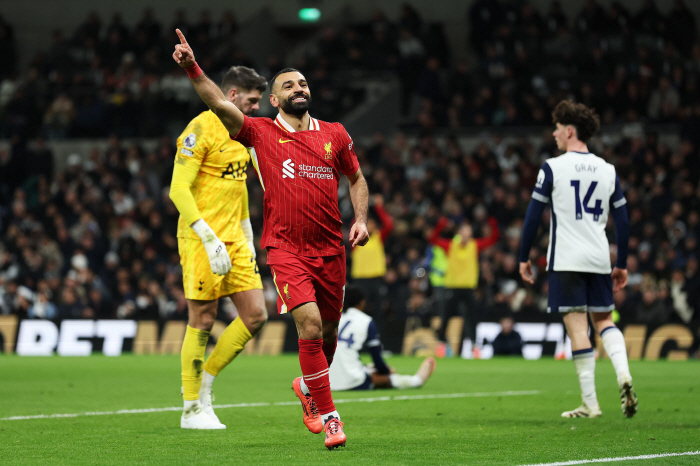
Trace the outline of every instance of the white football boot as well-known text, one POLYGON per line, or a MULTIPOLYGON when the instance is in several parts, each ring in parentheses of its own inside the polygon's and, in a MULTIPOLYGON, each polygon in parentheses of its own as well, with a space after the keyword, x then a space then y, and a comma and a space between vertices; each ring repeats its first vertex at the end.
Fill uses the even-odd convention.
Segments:
POLYGON ((571 411, 562 412, 561 416, 565 418, 596 418, 601 416, 602 412, 599 406, 589 407, 584 402, 581 406, 571 411))
POLYGON ((227 427, 208 415, 203 409, 201 402, 197 401, 188 408, 185 408, 181 417, 181 428, 186 429, 214 430, 225 429, 227 427))
POLYGON ((213 392, 202 389, 199 393, 202 410, 218 423, 222 424, 221 423, 217 415, 215 414, 212 403, 214 401, 214 397, 213 392))

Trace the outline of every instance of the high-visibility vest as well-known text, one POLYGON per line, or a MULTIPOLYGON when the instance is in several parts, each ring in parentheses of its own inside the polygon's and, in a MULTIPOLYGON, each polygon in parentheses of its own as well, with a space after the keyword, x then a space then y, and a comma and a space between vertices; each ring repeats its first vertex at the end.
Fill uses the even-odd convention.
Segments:
POLYGON ((366 245, 362 247, 355 247, 352 251, 351 256, 352 260, 351 271, 351 277, 355 279, 373 278, 384 277, 386 270, 386 261, 384 247, 381 237, 380 231, 375 231, 370 237, 366 245))
POLYGON ((479 273, 478 250, 476 242, 472 237, 465 245, 461 244, 461 236, 456 234, 451 243, 447 258, 447 268, 445 274, 445 288, 460 288, 475 289, 478 284, 479 273))
POLYGON ((430 271, 429 276, 431 285, 434 287, 444 287, 445 283, 445 274, 447 266, 447 255, 445 251, 442 247, 436 245, 432 245, 432 258, 430 264, 430 271))

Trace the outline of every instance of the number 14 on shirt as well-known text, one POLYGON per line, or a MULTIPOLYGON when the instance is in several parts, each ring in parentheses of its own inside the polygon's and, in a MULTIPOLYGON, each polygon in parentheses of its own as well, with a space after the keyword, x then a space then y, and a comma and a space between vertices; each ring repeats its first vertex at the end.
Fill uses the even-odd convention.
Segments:
POLYGON ((575 204, 576 220, 582 220, 583 216, 583 212, 593 215, 593 219, 596 223, 603 212, 601 199, 596 199, 593 207, 589 207, 589 203, 598 183, 597 181, 592 181, 583 200, 583 206, 580 197, 580 180, 571 180, 571 185, 574 189, 575 195, 575 204))

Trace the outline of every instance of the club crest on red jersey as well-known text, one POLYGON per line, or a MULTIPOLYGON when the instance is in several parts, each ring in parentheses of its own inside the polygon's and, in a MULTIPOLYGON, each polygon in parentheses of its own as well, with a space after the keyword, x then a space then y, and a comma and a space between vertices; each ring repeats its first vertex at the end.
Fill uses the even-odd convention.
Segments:
POLYGON ((333 143, 329 142, 323 145, 326 152, 325 157, 326 160, 331 160, 333 156, 332 151, 332 144, 333 143))

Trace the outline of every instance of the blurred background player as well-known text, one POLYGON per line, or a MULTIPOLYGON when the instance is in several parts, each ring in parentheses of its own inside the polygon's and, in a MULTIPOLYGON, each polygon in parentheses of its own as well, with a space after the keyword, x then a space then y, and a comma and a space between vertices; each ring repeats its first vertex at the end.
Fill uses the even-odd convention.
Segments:
POLYGON ((338 345, 333 363, 330 367, 330 382, 332 391, 353 390, 367 390, 383 388, 414 388, 421 387, 433 373, 435 366, 435 359, 431 357, 425 359, 415 375, 406 375, 396 374, 385 362, 382 356, 382 346, 376 324, 370 316, 364 313, 366 302, 364 293, 358 288, 353 286, 346 289, 344 308, 339 325, 338 345), (368 349, 373 361, 373 367, 365 366, 361 361, 359 352, 364 348, 368 349))
POLYGON ((614 325, 611 314, 614 309, 613 291, 621 290, 627 283, 627 259, 629 228, 625 198, 614 166, 589 151, 586 143, 600 128, 599 118, 595 111, 582 104, 562 100, 551 113, 556 127, 553 133, 558 148, 565 153, 544 163, 537 177, 537 181, 525 218, 520 255, 520 273, 524 281, 535 284, 529 256, 546 204, 551 205, 550 237, 547 266, 549 285, 548 312, 564 314, 563 320, 571 341, 573 357, 581 388, 583 403, 579 408, 562 413, 562 417, 599 417, 602 413, 597 400, 595 385, 595 359, 588 333, 588 312, 612 362, 617 375, 623 413, 628 417, 634 416, 638 405, 629 368, 623 333, 614 325), (609 246, 605 231, 609 214, 614 219, 617 247, 617 263, 611 274, 609 246))
MULTIPOLYGON (((444 284, 446 295, 444 305, 440 306, 441 316, 441 321, 437 336, 440 342, 437 349, 437 355, 441 357, 450 356, 452 352, 446 341, 446 329, 449 319, 456 311, 463 319, 463 326, 460 342, 467 338, 469 346, 475 341, 478 316, 474 294, 479 282, 479 252, 497 243, 500 236, 497 220, 492 217, 488 219, 489 234, 482 238, 473 238, 473 230, 471 224, 466 220, 461 223, 456 235, 451 239, 441 238, 440 235, 450 221, 443 216, 436 225, 429 238, 429 242, 445 251, 446 257, 444 284)), ((462 354, 461 348, 455 348, 458 354, 462 354)), ((467 353, 472 352, 466 347, 467 353)), ((474 351, 479 351, 475 346, 474 351)))
POLYGON ((374 320, 380 333, 383 331, 384 318, 382 306, 382 295, 381 290, 384 286, 384 279, 386 272, 386 258, 384 244, 394 228, 394 221, 385 209, 383 197, 380 193, 372 196, 372 205, 379 221, 369 216, 367 223, 367 227, 370 239, 364 247, 358 248, 353 248, 351 255, 352 260, 351 271, 351 277, 354 285, 361 289, 368 301, 366 311, 374 320))
MULTIPOLYGON (((255 261, 255 248, 249 214, 246 168, 251 157, 243 145, 230 139, 228 131, 213 112, 205 111, 192 120, 177 141, 177 150, 170 192, 170 197, 180 213, 177 234, 183 272, 183 283, 188 305, 188 324, 181 352, 184 409, 180 427, 194 429, 225 429, 212 409, 212 384, 217 374, 242 351, 246 343, 260 330, 267 320, 261 280, 255 261), (204 356, 210 332, 217 315, 218 299, 230 296, 239 314, 218 339, 215 349, 204 364, 204 356)), ((267 85, 267 81, 250 68, 238 66, 230 69, 223 78, 221 89, 228 100, 246 114, 253 114, 259 107, 259 100, 267 85)))
POLYGON ((267 249, 268 261, 278 293, 278 309, 280 313, 291 312, 298 330, 299 358, 303 376, 294 380, 293 387, 304 408, 304 424, 314 433, 325 432, 325 445, 329 450, 346 445, 346 437, 340 416, 333 403, 328 373, 336 347, 346 276, 342 224, 338 203, 338 189, 341 173, 347 177, 356 220, 350 229, 349 238, 352 247, 365 244, 369 238, 367 230, 368 189, 353 148, 354 144, 342 124, 324 122, 310 117, 308 110, 311 103, 311 96, 306 79, 297 69, 285 68, 273 77, 270 84, 270 104, 280 111, 275 119, 247 117, 223 95, 221 91, 200 69, 184 36, 178 28, 177 33, 182 43, 175 46, 174 59, 186 71, 196 91, 209 108, 219 117, 233 139, 249 147, 264 190, 264 226, 261 246, 267 249))

